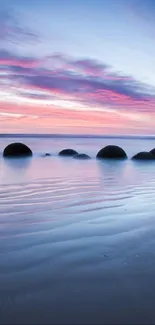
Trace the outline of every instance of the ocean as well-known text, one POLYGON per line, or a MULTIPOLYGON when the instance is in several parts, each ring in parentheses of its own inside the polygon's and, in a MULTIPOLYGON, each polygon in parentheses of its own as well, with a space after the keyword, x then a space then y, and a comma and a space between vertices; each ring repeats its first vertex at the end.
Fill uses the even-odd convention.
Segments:
POLYGON ((0 137, 0 324, 155 324, 155 198, 155 162, 136 162, 129 159, 138 152, 150 150, 155 147, 155 139, 150 139, 63 137, 22 137, 0 137), (16 141, 25 143, 31 148, 34 154, 32 158, 24 159, 4 159, 1 154, 6 145, 16 141), (125 150, 129 157, 128 161, 97 161, 95 157, 98 151, 107 144, 115 144, 120 146, 125 150), (92 159, 87 161, 58 157, 58 152, 65 148, 72 148, 80 152, 90 155, 92 159), (51 153, 51 157, 42 157, 47 152, 51 153))

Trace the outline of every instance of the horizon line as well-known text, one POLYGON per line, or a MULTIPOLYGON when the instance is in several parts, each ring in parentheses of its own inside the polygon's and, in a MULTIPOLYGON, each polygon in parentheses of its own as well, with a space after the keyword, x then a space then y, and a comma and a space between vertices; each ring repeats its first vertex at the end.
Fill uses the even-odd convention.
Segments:
POLYGON ((107 135, 109 134, 101 135, 94 135, 90 134, 86 135, 87 134, 82 134, 76 135, 78 134, 61 134, 53 133, 49 134, 45 133, 38 134, 40 133, 0 133, 0 137, 39 137, 37 136, 44 137, 51 137, 64 138, 62 137, 69 138, 91 138, 110 138, 135 139, 155 139, 155 135, 107 135))

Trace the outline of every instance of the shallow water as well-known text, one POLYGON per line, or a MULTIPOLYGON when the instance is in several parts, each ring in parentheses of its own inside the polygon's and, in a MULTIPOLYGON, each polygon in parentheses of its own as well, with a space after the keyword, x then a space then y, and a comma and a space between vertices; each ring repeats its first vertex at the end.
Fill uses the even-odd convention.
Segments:
MULTIPOLYGON (((153 140, 91 139, 19 139, 29 145, 34 152, 34 157, 29 159, 4 159, 0 156, 0 324, 155 324, 155 311, 154 307, 155 293, 154 275, 155 271, 155 163, 134 162, 130 160, 120 162, 98 161, 94 158, 98 150, 105 145, 111 143, 121 145, 130 157, 138 151, 152 149, 155 145, 153 140), (60 149, 70 147, 90 155, 92 159, 88 161, 80 161, 69 158, 61 158, 56 156, 60 149), (44 152, 52 152, 52 157, 41 157, 44 152)), ((1 153, 6 145, 16 139, 0 139, 0 149, 1 153)))

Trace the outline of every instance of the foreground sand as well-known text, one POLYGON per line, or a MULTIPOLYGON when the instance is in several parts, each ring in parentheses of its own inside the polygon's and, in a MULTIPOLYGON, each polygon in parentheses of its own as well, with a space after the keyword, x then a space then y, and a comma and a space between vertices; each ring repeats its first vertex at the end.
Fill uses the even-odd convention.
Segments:
POLYGON ((44 159, 38 156, 25 162, 21 160, 12 162, 0 159, 0 300, 0 324, 154 324, 155 316, 154 302, 155 298, 154 276, 155 272, 155 202, 154 198, 155 188, 155 170, 154 165, 134 164, 129 160, 124 162, 114 163, 99 162, 94 159, 82 162, 70 159, 62 160, 57 157, 44 159))

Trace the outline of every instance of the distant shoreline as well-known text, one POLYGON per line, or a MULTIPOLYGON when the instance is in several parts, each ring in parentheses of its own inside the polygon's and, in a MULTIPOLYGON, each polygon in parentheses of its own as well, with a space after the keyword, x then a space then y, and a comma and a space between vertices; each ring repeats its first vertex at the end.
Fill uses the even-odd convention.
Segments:
POLYGON ((80 135, 62 134, 0 134, 0 138, 22 138, 20 137, 29 138, 86 138, 91 139, 89 138, 96 139, 131 139, 151 140, 155 140, 155 135, 151 136, 144 136, 128 135, 124 136, 120 135, 80 135))

